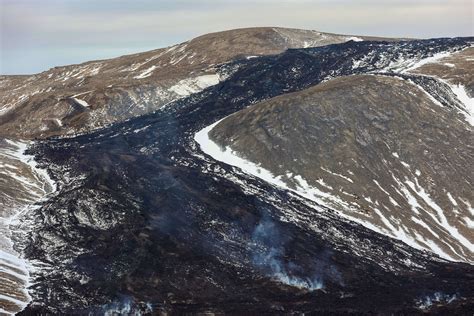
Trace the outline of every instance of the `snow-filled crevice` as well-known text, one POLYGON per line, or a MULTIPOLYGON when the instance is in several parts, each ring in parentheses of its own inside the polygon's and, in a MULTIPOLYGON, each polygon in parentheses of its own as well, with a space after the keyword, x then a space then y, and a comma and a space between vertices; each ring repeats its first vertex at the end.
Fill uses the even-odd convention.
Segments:
POLYGON ((37 207, 35 204, 49 197, 56 189, 56 184, 49 176, 45 169, 40 168, 32 156, 24 154, 29 143, 25 141, 4 140, 3 144, 0 148, 0 164, 2 168, 0 172, 0 179, 7 181, 11 189, 2 191, 3 204, 0 213, 0 277, 6 282, 0 285, 0 299, 10 303, 0 313, 7 315, 12 315, 24 309, 31 299, 28 289, 31 284, 31 275, 36 268, 16 249, 13 237, 15 233, 14 227, 18 224, 22 215, 37 207), (8 201, 15 201, 15 203, 8 203, 8 201))

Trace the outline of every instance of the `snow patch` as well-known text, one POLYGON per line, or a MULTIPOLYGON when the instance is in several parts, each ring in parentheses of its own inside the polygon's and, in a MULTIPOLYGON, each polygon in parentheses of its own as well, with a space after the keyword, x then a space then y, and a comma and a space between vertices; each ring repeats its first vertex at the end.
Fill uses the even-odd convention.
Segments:
POLYGON ((467 217, 464 217, 464 222, 465 222, 467 227, 470 229, 474 229, 474 220, 471 219, 467 217))
POLYGON ((221 79, 219 74, 210 74, 208 75, 204 75, 192 78, 183 79, 176 84, 169 88, 168 90, 180 96, 184 97, 201 91, 211 86, 215 85, 219 83, 221 79))
POLYGON ((81 99, 80 99, 73 97, 72 98, 74 101, 75 102, 80 105, 84 107, 85 108, 89 108, 90 106, 87 102, 81 99))
MULTIPOLYGON (((474 245, 468 238, 461 234, 457 228, 450 224, 441 208, 419 184, 415 178, 415 183, 409 180, 405 181, 414 192, 432 209, 437 213, 437 217, 432 216, 434 220, 438 223, 440 227, 444 228, 452 238, 456 239, 458 242, 468 249, 474 249, 474 245)), ((431 215, 431 213, 427 213, 431 215)))
POLYGON ((459 85, 461 84, 453 85, 448 83, 448 84, 453 92, 464 106, 464 111, 460 112, 466 117, 466 119, 471 126, 474 126, 474 98, 469 97, 464 87, 465 86, 459 85))
POLYGON ((222 121, 221 119, 213 124, 203 129, 196 134, 194 139, 200 146, 203 151, 215 159, 230 165, 238 167, 250 174, 254 175, 266 181, 276 185, 286 187, 286 184, 278 178, 274 176, 271 172, 251 162, 241 158, 235 154, 236 153, 229 148, 221 149, 218 145, 209 138, 209 133, 216 125, 222 121))
POLYGON ((138 75, 133 77, 135 78, 133 79, 142 79, 151 76, 153 72, 157 67, 154 65, 153 65, 138 75))
POLYGON ((458 205, 456 201, 450 193, 451 192, 447 192, 447 195, 450 201, 453 205, 457 207, 458 205))
POLYGON ((320 168, 325 171, 326 171, 326 172, 331 174, 342 178, 349 182, 353 183, 353 180, 352 179, 348 177, 331 171, 323 167, 320 168))
POLYGON ((353 36, 354 37, 350 37, 345 40, 350 41, 359 42, 364 41, 362 38, 353 36))
POLYGON ((434 63, 442 59, 451 55, 451 52, 439 52, 441 53, 437 53, 432 56, 416 61, 415 61, 410 65, 401 71, 401 73, 404 73, 409 72, 415 69, 427 64, 434 63))

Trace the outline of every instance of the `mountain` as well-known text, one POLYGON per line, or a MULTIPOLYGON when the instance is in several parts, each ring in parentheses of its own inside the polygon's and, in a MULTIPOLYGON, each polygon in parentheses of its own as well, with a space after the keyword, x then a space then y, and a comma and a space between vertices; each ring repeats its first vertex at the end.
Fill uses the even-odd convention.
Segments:
POLYGON ((344 42, 351 40, 378 39, 370 37, 358 37, 295 29, 275 28, 249 28, 221 32, 204 35, 183 43, 169 47, 107 60, 93 61, 81 64, 53 68, 42 73, 28 76, 0 76, 0 136, 14 138, 33 138, 86 132, 108 124, 151 112, 179 98, 185 97, 224 80, 229 74, 218 66, 236 60, 280 53, 290 48, 312 47, 344 42))
POLYGON ((420 249, 428 249, 447 259, 474 262, 473 225, 471 218, 474 176, 471 166, 474 155, 472 128, 462 115, 431 98, 421 87, 399 77, 364 75, 337 78, 301 91, 282 95, 251 106, 224 119, 210 131, 211 138, 220 146, 268 171, 288 187, 340 212, 347 217, 420 249))
MULTIPOLYGON (((57 75, 63 79, 44 78, 44 89, 70 90, 82 80, 93 93, 78 95, 88 90, 72 90, 61 96, 76 111, 68 119, 46 103, 31 100, 3 114, 10 123, 1 126, 2 136, 40 138, 33 141, 6 139, 0 143, 1 232, 0 273, 0 313, 26 315, 95 315, 228 314, 232 315, 283 314, 460 314, 469 314, 474 308, 474 266, 466 249, 444 220, 472 243, 469 228, 460 221, 473 216, 462 203, 474 204, 469 188, 471 151, 470 108, 464 97, 471 72, 445 68, 445 63, 469 67, 468 53, 474 38, 445 38, 425 40, 391 41, 343 36, 309 47, 329 35, 317 32, 263 28, 208 34, 186 44, 140 57, 121 68, 108 61, 96 72, 94 62, 83 64, 89 76, 57 75), (149 108, 138 111, 150 88, 161 87, 165 79, 176 95, 150 97, 149 108), (195 41, 202 43, 202 56, 214 56, 195 69, 187 49, 195 41), (42 110, 57 113, 63 128, 41 130, 42 110), (415 245, 396 237, 387 222, 410 235, 434 242, 415 245), (124 97, 113 97, 110 80, 119 80, 124 97), (296 173, 276 179, 279 170, 286 165, 296 173), (371 174, 388 193, 373 190, 371 174), (368 212, 343 207, 348 203, 362 205, 368 212), (439 255, 433 245, 439 244, 449 257, 439 255), (59 84, 65 78, 73 83, 67 89, 59 84), (352 201, 338 190, 354 193, 352 201), (413 226, 413 217, 427 226, 413 226), (158 54, 151 65, 141 63, 158 54), (402 185, 413 198, 406 201, 402 185), (401 206, 392 209, 390 197, 401 206), (434 72, 445 74, 441 81, 434 72), (102 73, 106 63, 111 70, 102 73)), ((8 77, 5 82, 36 79, 8 77)), ((7 95, 21 94, 6 88, 7 95)))

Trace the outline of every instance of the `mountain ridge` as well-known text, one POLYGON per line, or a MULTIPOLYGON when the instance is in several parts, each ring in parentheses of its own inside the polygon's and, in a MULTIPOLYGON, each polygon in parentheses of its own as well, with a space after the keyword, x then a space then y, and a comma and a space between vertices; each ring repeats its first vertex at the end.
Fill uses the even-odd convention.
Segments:
MULTIPOLYGON (((15 214, 15 220, 2 218, 17 256, 32 266, 11 268, 0 255, 0 267, 11 281, 19 275, 18 285, 24 286, 0 297, 0 308, 13 312, 28 304, 22 314, 78 314, 135 313, 139 314, 184 313, 244 314, 281 313, 441 313, 470 311, 474 305, 473 266, 466 263, 449 261, 425 250, 419 250, 341 216, 338 211, 274 185, 213 157, 196 138, 200 131, 231 114, 289 94, 352 80, 346 99, 364 99, 366 90, 385 87, 405 105, 420 102, 420 108, 439 106, 444 120, 458 119, 464 123, 465 106, 450 89, 451 82, 441 82, 432 76, 403 72, 446 54, 457 54, 473 44, 473 38, 440 39, 392 42, 354 41, 336 38, 340 43, 311 48, 284 49, 281 53, 253 58, 249 56, 209 68, 209 59, 189 58, 195 51, 183 45, 109 67, 125 81, 98 83, 105 66, 93 63, 75 72, 45 74, 43 89, 55 84, 63 94, 51 94, 49 99, 30 99, 18 112, 26 111, 26 118, 47 118, 54 124, 67 126, 62 129, 41 131, 41 124, 21 126, 16 119, 4 135, 40 137, 23 150, 27 142, 0 141, 1 162, 0 179, 6 189, 2 198, 28 204, 24 210, 12 209, 6 215, 15 214), (49 116, 35 111, 61 111, 58 102, 75 110, 65 116, 49 116), (48 195, 43 199, 22 200, 37 183, 36 193, 48 195), (83 129, 93 113, 97 126, 83 129), (158 92, 156 80, 163 72, 166 78, 158 92), (147 97, 149 106, 137 112, 134 105, 144 105, 147 97), (192 73, 197 59, 204 66, 192 73), (109 111, 104 117, 97 111, 105 107, 109 111), (65 133, 70 122, 74 124, 70 134, 65 133), (177 70, 173 63, 187 65, 177 70), (30 176, 37 179, 25 186, 30 176), (98 89, 90 93, 87 84, 98 89), (166 71, 173 72, 174 78, 167 77, 166 71), (31 135, 23 134, 30 127, 31 135)), ((227 60, 219 40, 219 52, 211 60, 227 60)), ((247 49, 255 53, 259 43, 258 35, 247 49)), ((416 122, 416 128, 430 128, 434 122, 416 122)), ((401 160, 395 167, 403 171, 404 153, 396 151, 401 160)), ((237 31, 237 41, 248 39, 237 31)), ((366 134, 361 134, 358 140, 367 143, 366 134)), ((300 34, 299 43, 304 46, 305 36, 300 34)), ((368 118, 381 116, 368 112, 368 118)), ((280 35, 276 47, 282 47, 280 35)), ((302 122, 311 116, 303 115, 302 122)))
MULTIPOLYGON (((301 50, 288 50, 281 54, 240 61, 240 67, 221 83, 177 101, 160 110, 72 138, 55 138, 35 142, 28 153, 35 155, 40 166, 48 166, 53 179, 58 182, 58 193, 24 216, 15 230, 17 247, 25 249, 28 260, 42 264, 32 279, 40 281, 31 288, 32 302, 24 313, 45 312, 102 312, 120 308, 140 312, 201 313, 208 312, 233 314, 270 312, 371 313, 410 313, 467 311, 473 306, 472 265, 447 261, 427 251, 420 251, 340 217, 332 210, 274 186, 225 163, 216 160, 201 150, 194 136, 203 128, 235 112, 278 95, 298 91, 341 76, 372 73, 400 63, 400 59, 408 66, 441 52, 461 50, 469 45, 467 38, 397 43, 351 42, 301 50)), ((441 92, 445 86, 422 81, 425 86, 441 92)), ((446 105, 450 111, 457 111, 456 104, 451 102, 446 105)))
POLYGON ((74 65, 55 67, 47 71, 29 76, 0 76, 0 136, 18 138, 42 138, 54 135, 75 134, 79 132, 86 132, 109 124, 153 111, 170 102, 201 90, 222 80, 228 74, 219 72, 220 65, 229 63, 240 58, 247 58, 282 53, 285 49, 324 45, 344 42, 353 39, 382 39, 371 37, 355 37, 307 30, 274 28, 247 28, 207 34, 173 46, 104 60, 91 61, 74 65))

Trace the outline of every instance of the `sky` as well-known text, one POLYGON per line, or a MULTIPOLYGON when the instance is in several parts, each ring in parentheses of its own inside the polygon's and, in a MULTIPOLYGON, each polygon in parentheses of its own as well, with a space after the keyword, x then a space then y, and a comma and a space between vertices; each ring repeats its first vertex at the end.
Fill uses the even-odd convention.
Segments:
POLYGON ((343 34, 425 38, 438 37, 473 36, 473 0, 312 0, 242 0, 238 1, 224 0, 200 0, 196 1, 182 0, 0 0, 0 74, 28 74, 40 72, 55 66, 78 63, 90 60, 102 59, 169 46, 206 33, 236 28, 255 26, 276 26, 308 29, 343 34))

